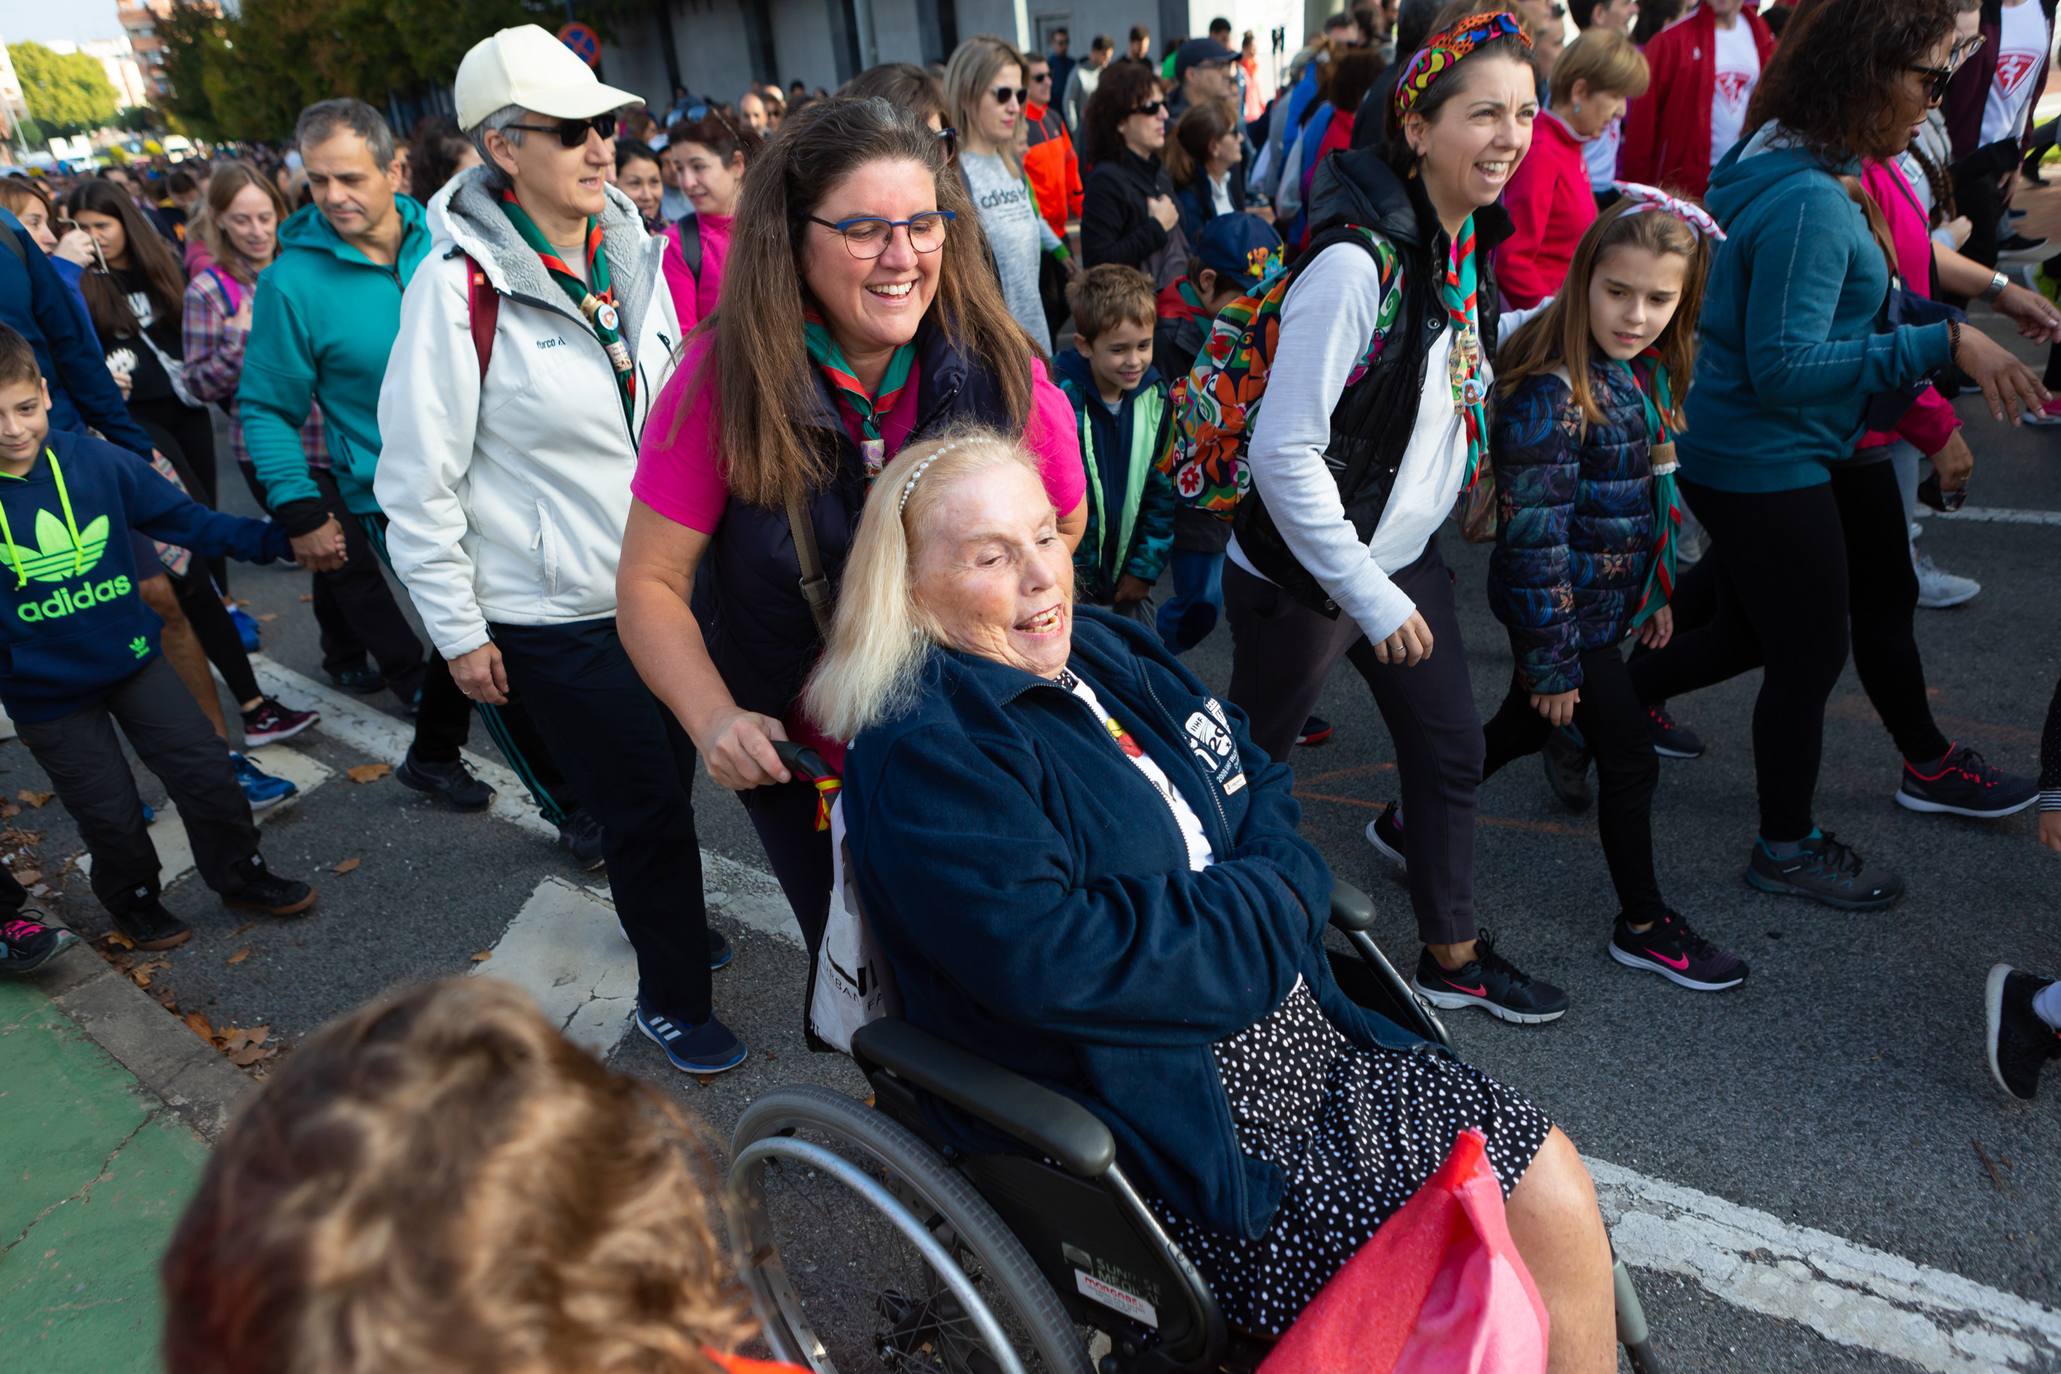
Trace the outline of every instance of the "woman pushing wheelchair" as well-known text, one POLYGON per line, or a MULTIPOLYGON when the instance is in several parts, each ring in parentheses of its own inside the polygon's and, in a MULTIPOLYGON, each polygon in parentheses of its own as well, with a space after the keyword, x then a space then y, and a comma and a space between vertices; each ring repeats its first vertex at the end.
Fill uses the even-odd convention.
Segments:
MULTIPOLYGON (((1073 603, 1072 562, 1032 456, 994 432, 967 428, 906 450, 881 473, 853 544, 828 649, 807 690, 806 709, 832 738, 851 740, 843 793, 856 890, 896 976, 907 1020, 1076 1099, 1106 1122, 1174 1237, 1205 1274, 1231 1325, 1261 1337, 1280 1334, 1353 1252, 1437 1170, 1462 1128, 1480 1128, 1507 1200, 1510 1230, 1551 1316, 1553 1372, 1615 1369, 1610 1254, 1591 1185, 1572 1144, 1531 1101, 1347 999, 1332 977, 1323 944, 1332 880, 1316 850, 1298 835, 1290 771, 1252 744, 1243 714, 1213 696, 1145 629, 1073 603)), ((961 1122, 939 1121, 971 1148, 981 1144, 961 1122)))

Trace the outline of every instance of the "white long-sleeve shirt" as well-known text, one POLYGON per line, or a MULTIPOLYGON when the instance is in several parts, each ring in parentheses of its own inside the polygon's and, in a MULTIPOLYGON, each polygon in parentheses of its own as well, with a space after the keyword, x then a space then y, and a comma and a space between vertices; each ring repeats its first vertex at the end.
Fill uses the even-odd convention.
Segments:
MULTIPOLYGON (((1440 523, 1452 512, 1466 469, 1465 430, 1447 379, 1454 330, 1442 330, 1426 363, 1425 389, 1392 492, 1371 538, 1363 542, 1347 517, 1335 477, 1325 462, 1332 413, 1374 331, 1383 305, 1379 272, 1373 257, 1358 245, 1340 244, 1324 250, 1303 272, 1283 304, 1279 337, 1265 397, 1247 453, 1252 479, 1292 555, 1370 639, 1392 635, 1417 608, 1389 576, 1420 558, 1440 523)), ((1548 303, 1500 316, 1502 338, 1548 303)), ((1233 538, 1228 555, 1248 573, 1261 576, 1233 538)), ((1493 382, 1485 362, 1483 383, 1493 382)))

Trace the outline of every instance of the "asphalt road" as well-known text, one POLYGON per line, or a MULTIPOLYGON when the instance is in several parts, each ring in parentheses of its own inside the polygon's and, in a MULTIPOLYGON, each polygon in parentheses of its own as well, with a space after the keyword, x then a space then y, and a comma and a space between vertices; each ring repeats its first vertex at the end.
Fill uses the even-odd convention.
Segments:
MULTIPOLYGON (((1994 825, 1919 816, 1891 805, 1899 759, 1849 670, 1833 699, 1818 807, 1821 823, 1902 869, 1911 892, 1892 912, 1850 916, 1749 891, 1740 879, 1755 821, 1749 724, 1756 679, 1742 679, 1675 704, 1712 746, 1703 761, 1666 763, 1655 813, 1662 883, 1673 905, 1754 965, 1744 989, 1703 997, 1615 966, 1603 953, 1615 909, 1591 820, 1557 810, 1535 765, 1520 761, 1484 787, 1476 883, 1481 917, 1522 966, 1569 989, 1574 1009, 1551 1027, 1515 1029, 1472 1014, 1449 1018, 1462 1053, 1537 1098, 1587 1153, 1621 1167, 2052 1308, 2061 1308, 2061 1166, 2054 1151, 2061 1083, 2030 1107, 2002 1101, 1981 1062, 1979 989, 1992 960, 2061 972, 2061 859, 2035 847, 2030 813, 1994 825)), ((265 822, 266 854, 275 870, 316 879, 324 899, 309 920, 250 923, 229 916, 190 875, 167 893, 200 934, 155 974, 156 986, 218 1025, 268 1026, 284 1044, 396 982, 469 971, 547 879, 588 883, 539 835, 495 817, 445 814, 387 779, 356 784, 342 772, 371 755, 315 729, 288 747, 333 775, 265 822)), ((1960 610, 1919 613, 1933 706, 1946 732, 2020 772, 2035 768, 2039 726, 2061 659, 2060 513, 2044 524, 1931 519, 1925 543, 1940 565, 1981 579, 1984 594, 1960 610)), ((797 1080, 865 1091, 844 1061, 805 1050, 797 1026, 803 965, 797 945, 717 909, 739 957, 717 980, 718 1010, 754 1051, 742 1070, 704 1083, 678 1076, 634 1034, 613 1051, 619 1067, 666 1083, 722 1137, 755 1095, 797 1080)), ((1826 1337, 1837 1315, 1784 1317, 1680 1271, 1640 1276, 1668 1369, 1880 1371, 1989 1365, 1912 1363, 1880 1352, 1906 1349, 1869 1320, 1847 1344, 1826 1337)), ((1307 829, 1341 874, 1375 893, 1382 943, 1401 964, 1416 954, 1407 898, 1360 832, 1395 791, 1391 746, 1363 686, 1348 670, 1331 681, 1320 710, 1338 725, 1334 741, 1296 759, 1307 829)), ((1979 462, 1972 506, 2061 513, 2061 433, 2001 430, 1984 420, 1971 430, 1979 462)), ((263 616, 266 657, 317 682, 322 679, 304 572, 236 567, 233 590, 263 616)), ((15 818, 12 852, 44 873, 52 912, 90 934, 107 928, 71 858, 81 846, 54 802, 15 818)), ((1507 683, 1509 652, 1481 596, 1486 555, 1448 535, 1444 548, 1458 575, 1477 707, 1492 711, 1507 683)), ((703 847, 756 868, 764 861, 739 805, 704 777, 696 799, 703 847)), ((25 748, 0 744, 0 787, 8 797, 48 788, 25 748)), ((1221 631, 1191 656, 1205 682, 1228 681, 1229 636, 1221 631)), ((1995 1357, 1994 1368, 2061 1369, 2053 1348, 1995 1357)), ((827 1217, 823 1244, 853 1266, 866 1252, 827 1217)), ((240 482, 229 481, 231 508, 249 510, 240 482)), ((147 799, 163 791, 139 770, 147 799)))

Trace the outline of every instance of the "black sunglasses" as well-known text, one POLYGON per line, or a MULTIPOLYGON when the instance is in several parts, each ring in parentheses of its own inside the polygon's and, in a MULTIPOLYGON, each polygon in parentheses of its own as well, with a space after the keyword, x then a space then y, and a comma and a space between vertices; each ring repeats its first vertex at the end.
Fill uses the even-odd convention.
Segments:
POLYGON ((555 134, 563 147, 570 149, 582 146, 586 141, 590 130, 605 140, 615 138, 617 130, 617 117, 610 113, 586 119, 566 119, 550 125, 512 123, 502 127, 544 134, 555 134))
POLYGON ((1133 108, 1130 113, 1135 114, 1155 115, 1160 113, 1166 108, 1164 100, 1155 99, 1133 108))
POLYGON ((1006 86, 999 86, 990 90, 998 105, 1022 104, 1027 103, 1030 92, 1027 88, 1014 88, 1006 86))
POLYGON ((1909 70, 1925 79, 1928 105, 1940 105, 1944 100, 1955 72, 1954 66, 1933 67, 1914 65, 1909 70))

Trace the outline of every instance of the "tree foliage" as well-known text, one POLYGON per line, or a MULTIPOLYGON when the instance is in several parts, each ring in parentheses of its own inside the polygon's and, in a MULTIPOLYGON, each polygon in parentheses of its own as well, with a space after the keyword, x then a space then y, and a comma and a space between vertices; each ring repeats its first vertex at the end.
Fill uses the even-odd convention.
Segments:
POLYGON ((9 47, 28 111, 45 130, 63 136, 100 128, 114 119, 119 99, 100 61, 84 53, 60 54, 37 42, 20 42, 9 47))

